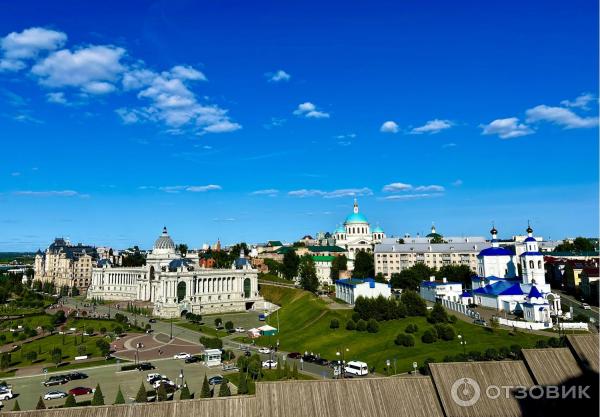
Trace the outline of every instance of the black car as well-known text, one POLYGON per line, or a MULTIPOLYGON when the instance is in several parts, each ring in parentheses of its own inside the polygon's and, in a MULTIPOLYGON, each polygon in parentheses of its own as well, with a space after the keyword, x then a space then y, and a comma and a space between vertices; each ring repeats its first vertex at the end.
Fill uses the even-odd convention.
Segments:
POLYGON ((73 372, 65 376, 70 380, 75 380, 84 379, 88 378, 88 375, 80 372, 73 372))
POLYGON ((139 363, 136 369, 139 371, 144 371, 151 370, 155 369, 155 366, 148 362, 142 362, 144 363, 139 363))
POLYGON ((317 358, 315 361, 316 364, 323 366, 327 366, 329 365, 329 361, 327 359, 323 358, 317 358))
POLYGON ((69 381, 66 377, 62 376, 51 376, 49 379, 43 382, 43 385, 47 387, 49 386, 60 385, 68 383, 69 381))
POLYGON ((156 323, 156 319, 149 319, 149 323, 156 323))
POLYGON ((217 385, 222 383, 224 378, 222 376, 218 375, 211 377, 208 381, 210 385, 217 385))
POLYGON ((252 354, 250 350, 246 350, 245 349, 244 354, 246 357, 250 357, 252 354))
POLYGON ((292 352, 288 353, 287 357, 291 359, 298 359, 302 356, 301 353, 297 352, 292 352))
POLYGON ((192 356, 188 358, 183 362, 188 363, 194 363, 200 361, 200 358, 196 356, 192 356))
POLYGON ((314 355, 310 355, 310 354, 308 355, 304 355, 302 356, 302 360, 305 362, 312 363, 316 361, 317 359, 318 358, 314 355))

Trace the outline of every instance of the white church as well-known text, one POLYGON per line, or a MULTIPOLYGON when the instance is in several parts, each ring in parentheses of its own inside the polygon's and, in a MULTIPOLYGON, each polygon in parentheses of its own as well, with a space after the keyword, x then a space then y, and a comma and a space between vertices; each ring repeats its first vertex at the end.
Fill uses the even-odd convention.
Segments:
POLYGON ((147 257, 145 266, 137 267, 115 267, 107 260, 101 260, 92 271, 92 282, 86 295, 90 299, 144 301, 153 303, 153 315, 164 317, 178 317, 186 313, 206 314, 252 310, 257 302, 264 301, 259 295, 257 270, 252 268, 249 259, 245 258, 243 251, 229 269, 204 268, 200 266, 198 254, 190 251, 184 256, 176 250, 175 244, 169 235, 165 227, 147 257))
POLYGON ((522 313, 524 319, 533 322, 549 322, 553 314, 562 315, 560 296, 551 292, 550 285, 545 282, 544 256, 539 250, 538 242, 533 236, 533 229, 528 225, 527 232, 528 237, 521 243, 516 244, 515 253, 506 248, 500 247, 495 227, 490 231, 492 238, 492 246, 481 251, 478 256, 478 276, 472 277, 472 293, 463 293, 463 303, 472 303, 510 313, 522 313))

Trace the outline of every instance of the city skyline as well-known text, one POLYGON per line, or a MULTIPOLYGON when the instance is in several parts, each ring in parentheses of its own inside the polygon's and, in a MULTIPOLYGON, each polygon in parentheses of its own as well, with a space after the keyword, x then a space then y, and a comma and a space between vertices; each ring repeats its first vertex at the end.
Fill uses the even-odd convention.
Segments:
POLYGON ((54 237, 64 236, 78 242, 122 248, 137 244, 148 249, 165 224, 176 241, 195 247, 221 239, 223 243, 295 240, 318 231, 333 231, 351 211, 354 197, 372 225, 380 224, 388 235, 426 234, 433 221, 441 234, 487 236, 493 221, 503 237, 523 234, 529 219, 537 235, 553 239, 598 235, 598 74, 597 5, 582 1, 563 9, 560 2, 506 3, 501 10, 435 3, 439 12, 432 16, 427 5, 403 5, 382 1, 376 5, 319 4, 321 14, 312 15, 313 5, 245 4, 241 2, 195 5, 186 1, 119 4, 119 14, 111 1, 94 7, 57 2, 53 6, 27 2, 4 5, 0 23, 0 135, 6 156, 0 169, 0 251, 46 248, 54 237))

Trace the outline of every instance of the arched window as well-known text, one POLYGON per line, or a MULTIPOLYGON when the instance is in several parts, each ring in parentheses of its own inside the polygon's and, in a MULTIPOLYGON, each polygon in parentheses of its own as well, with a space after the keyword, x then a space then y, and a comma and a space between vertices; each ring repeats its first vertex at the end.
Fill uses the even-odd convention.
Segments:
POLYGON ((534 267, 534 261, 532 260, 531 261, 530 259, 529 266, 532 270, 534 267))
POLYGON ((244 293, 244 298, 249 298, 251 295, 251 282, 249 278, 245 278, 243 283, 244 293))
POLYGON ((541 269, 542 269, 542 261, 540 261, 542 260, 538 261, 538 268, 541 269))

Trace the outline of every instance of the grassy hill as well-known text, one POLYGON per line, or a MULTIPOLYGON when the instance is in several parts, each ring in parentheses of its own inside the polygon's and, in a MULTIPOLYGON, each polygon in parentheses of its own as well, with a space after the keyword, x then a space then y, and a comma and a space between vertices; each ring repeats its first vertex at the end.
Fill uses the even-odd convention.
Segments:
MULTIPOLYGON (((341 349, 350 349, 346 355, 346 360, 362 360, 375 367, 379 372, 383 372, 386 360, 397 361, 397 373, 410 371, 414 360, 420 365, 428 358, 433 358, 437 361, 442 361, 446 355, 457 355, 464 351, 457 339, 450 341, 439 341, 429 344, 421 343, 421 336, 425 330, 432 327, 424 317, 410 317, 381 323, 377 334, 345 330, 345 325, 352 315, 352 310, 330 310, 326 302, 310 293, 297 289, 263 285, 261 289, 262 297, 283 307, 278 312, 280 335, 260 338, 257 343, 264 345, 274 345, 278 337, 280 343, 280 347, 283 351, 313 352, 331 360, 336 358, 335 352, 341 349), (397 335, 403 332, 407 325, 412 323, 417 325, 419 329, 415 336, 415 347, 398 347, 394 342, 397 335), (340 329, 330 329, 330 321, 335 318, 340 321, 340 329)), ((496 329, 493 333, 487 329, 459 320, 453 326, 456 332, 462 334, 466 342, 466 350, 483 352, 492 346, 497 349, 517 344, 524 348, 534 346, 536 341, 545 337, 520 332, 513 334, 505 330, 496 329)), ((274 314, 267 319, 270 325, 277 327, 277 315, 274 314)))

